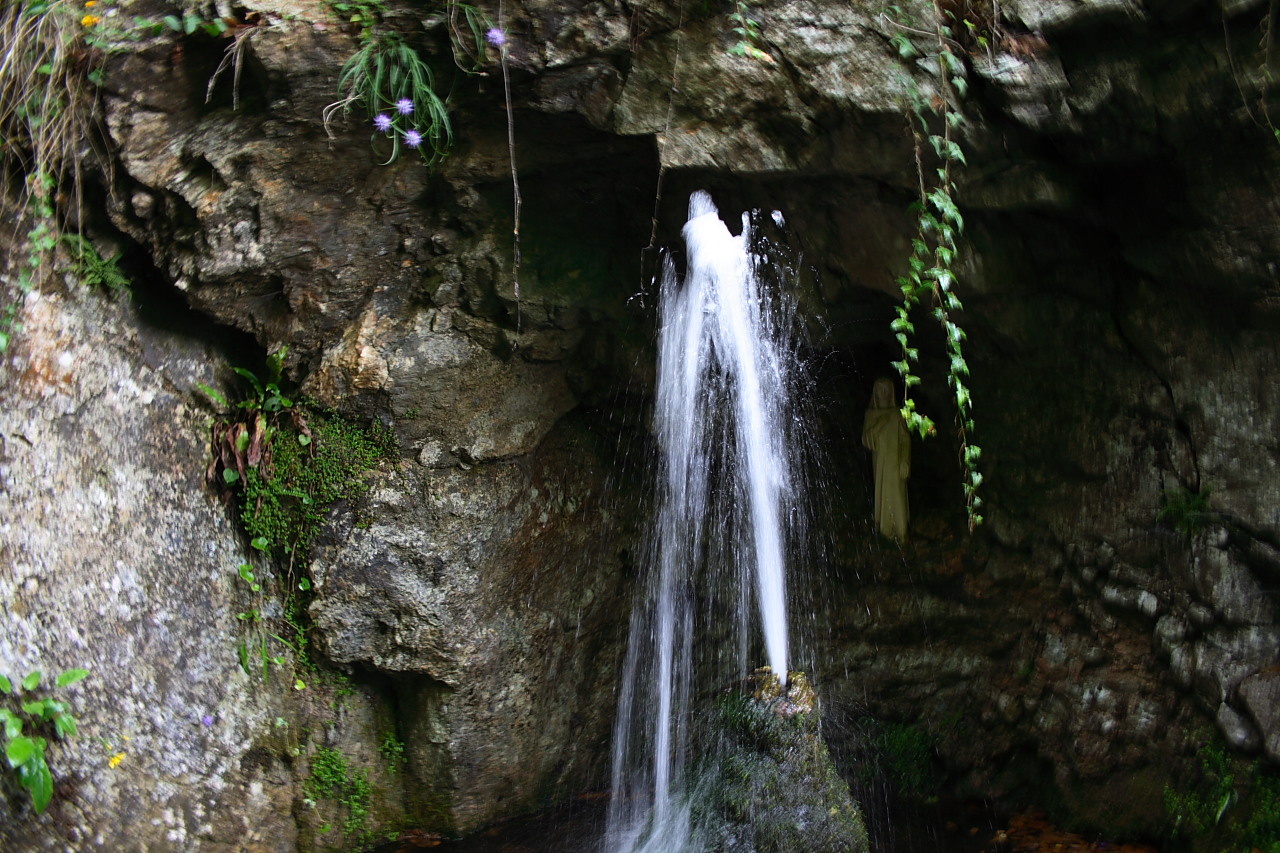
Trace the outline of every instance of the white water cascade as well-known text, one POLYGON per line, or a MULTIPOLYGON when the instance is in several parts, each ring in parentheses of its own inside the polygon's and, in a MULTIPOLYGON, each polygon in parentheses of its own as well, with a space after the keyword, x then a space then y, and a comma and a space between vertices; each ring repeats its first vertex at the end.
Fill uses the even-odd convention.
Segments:
POLYGON ((748 215, 744 215, 742 236, 732 236, 706 192, 693 194, 683 235, 687 248, 687 270, 682 282, 668 256, 662 273, 655 426, 659 455, 656 510, 649 536, 647 577, 633 613, 615 731, 612 790, 605 849, 614 853, 692 853, 700 849, 693 802, 697 795, 699 754, 713 738, 698 730, 700 699, 723 682, 744 678, 760 661, 752 656, 752 644, 762 643, 768 666, 786 680, 788 643, 784 520, 792 503, 792 478, 785 446, 789 352, 781 345, 771 299, 763 294, 748 215))

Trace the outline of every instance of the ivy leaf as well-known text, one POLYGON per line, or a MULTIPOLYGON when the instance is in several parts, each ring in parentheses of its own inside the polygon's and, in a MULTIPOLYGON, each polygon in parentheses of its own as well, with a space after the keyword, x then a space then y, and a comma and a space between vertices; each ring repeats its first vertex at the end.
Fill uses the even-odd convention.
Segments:
POLYGON ((25 773, 19 774, 26 777, 24 783, 31 795, 34 807, 37 813, 42 813, 48 805, 52 798, 53 784, 51 775, 43 755, 37 755, 25 773))
POLYGON ((35 743, 31 738, 20 735, 10 740, 6 748, 6 758, 11 768, 17 768, 29 762, 36 752, 35 743))
POLYGON ((0 675, 0 693, 8 694, 12 693, 12 684, 10 680, 7 676, 0 675))
POLYGON ((239 481, 240 477, 239 473, 233 469, 224 469, 222 473, 223 478, 226 485, 232 485, 238 481, 239 481))
POLYGON ((38 669, 31 672, 22 680, 21 684, 24 690, 31 691, 37 688, 41 679, 41 673, 38 669))

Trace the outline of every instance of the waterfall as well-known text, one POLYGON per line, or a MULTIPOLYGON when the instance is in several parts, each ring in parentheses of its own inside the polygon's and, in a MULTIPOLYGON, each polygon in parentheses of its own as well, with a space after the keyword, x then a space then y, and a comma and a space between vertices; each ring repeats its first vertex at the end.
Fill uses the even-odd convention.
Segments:
POLYGON ((706 192, 692 195, 683 237, 688 250, 683 282, 669 256, 665 259, 661 280, 657 393, 654 422, 659 454, 656 507, 649 534, 647 574, 632 616, 614 739, 612 789, 606 849, 618 853, 674 853, 698 850, 696 818, 697 772, 712 736, 698 730, 700 699, 731 680, 744 678, 761 661, 751 647, 761 641, 768 666, 786 681, 788 646, 784 520, 793 495, 785 445, 789 352, 781 345, 777 318, 758 274, 761 258, 753 253, 750 217, 744 213, 742 236, 732 236, 706 192))

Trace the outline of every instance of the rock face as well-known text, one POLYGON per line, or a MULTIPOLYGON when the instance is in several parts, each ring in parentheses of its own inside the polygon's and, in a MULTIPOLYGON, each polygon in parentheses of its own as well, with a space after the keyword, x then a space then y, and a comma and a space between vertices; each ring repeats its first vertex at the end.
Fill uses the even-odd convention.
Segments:
POLYGON ((337 518, 311 566, 317 592, 312 615, 324 654, 337 664, 369 667, 393 677, 420 806, 443 829, 466 832, 606 774, 612 706, 595 698, 610 694, 618 677, 614 665, 623 630, 619 567, 600 531, 609 525, 602 468, 589 464, 599 440, 580 428, 564 426, 525 461, 429 467, 414 463, 379 484, 366 502, 337 518))
POLYGON ((213 381, 214 351, 141 326, 135 311, 84 291, 51 293, 25 303, 22 335, 0 380, 6 402, 0 415, 4 487, 0 494, 5 546, 0 592, 5 608, 0 641, 0 669, 15 679, 36 668, 51 676, 68 668, 87 668, 91 674, 64 694, 80 721, 80 735, 52 746, 49 761, 55 780, 55 796, 47 813, 35 819, 20 799, 5 800, 0 823, 0 846, 7 850, 68 850, 179 849, 282 851, 296 849, 297 831, 290 817, 292 774, 261 748, 285 698, 280 680, 265 685, 246 676, 236 659, 237 611, 249 606, 235 569, 246 557, 232 517, 203 487, 208 415, 193 404, 193 383, 213 381))
MULTIPOLYGON (((962 790, 1010 796, 1045 762, 1059 794, 1086 820, 1117 821, 1116 803, 1147 804, 1201 725, 1214 725, 1236 750, 1278 758, 1276 580, 1280 575, 1277 362, 1280 150, 1266 126, 1280 111, 1261 39, 1266 4, 1189 2, 1145 10, 1128 3, 1009 0, 966 41, 965 167, 957 175, 968 240, 960 268, 989 521, 973 540, 955 538, 958 479, 946 439, 917 447, 912 475, 913 529, 905 557, 873 544, 857 430, 872 382, 898 357, 887 323, 909 248, 917 174, 901 105, 911 93, 937 98, 928 61, 903 64, 891 40, 904 29, 873 5, 801 0, 752 6, 766 60, 737 55, 725 13, 654 0, 630 4, 539 0, 503 6, 504 52, 489 46, 476 75, 455 71, 446 17, 393 1, 385 21, 427 56, 450 95, 457 145, 433 172, 408 155, 382 166, 362 113, 321 121, 358 36, 319 0, 257 0, 217 11, 240 16, 241 81, 215 73, 231 41, 148 28, 107 60, 101 107, 108 152, 85 226, 101 245, 117 245, 167 312, 215 320, 246 334, 229 356, 149 329, 124 308, 56 285, 26 303, 2 381, 5 549, 0 669, 92 667, 72 694, 92 735, 53 751, 59 806, 39 820, 7 804, 1 831, 20 846, 206 850, 339 848, 303 789, 315 749, 343 747, 391 804, 375 823, 464 831, 604 784, 616 665, 628 606, 655 313, 649 283, 692 189, 710 189, 720 208, 781 210, 803 254, 795 290, 809 322, 819 427, 832 449, 825 505, 832 599, 815 596, 814 674, 832 729, 863 712, 930 725, 962 790), (203 486, 205 419, 191 390, 288 344, 288 373, 308 395, 354 419, 390 426, 401 450, 361 499, 335 509, 308 560, 314 647, 360 685, 347 710, 326 718, 323 701, 249 683, 232 654, 245 605, 234 568, 247 557, 229 513, 203 486), (378 742, 389 732, 403 739, 410 774, 398 782, 379 769, 378 742), (324 733, 308 742, 281 736, 274 718, 324 733)), ((943 345, 922 335, 923 409, 946 412, 943 345)), ((119 0, 119 22, 173 13, 162 0, 119 0)), ((932 6, 908 3, 905 15, 926 22, 932 6)))

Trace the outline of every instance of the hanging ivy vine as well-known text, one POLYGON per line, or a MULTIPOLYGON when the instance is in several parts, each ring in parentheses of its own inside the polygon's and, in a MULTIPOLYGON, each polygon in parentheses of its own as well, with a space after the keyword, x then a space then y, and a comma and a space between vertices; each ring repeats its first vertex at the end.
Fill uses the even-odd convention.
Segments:
POLYGON ((962 347, 967 335, 955 319, 964 308, 954 289, 958 278, 954 268, 965 223, 955 200, 954 169, 967 163, 956 136, 965 119, 959 105, 967 93, 966 67, 959 45, 947 23, 949 16, 934 0, 932 30, 917 27, 895 6, 886 18, 897 30, 891 39, 902 59, 931 69, 937 78, 938 91, 934 96, 909 86, 908 118, 912 134, 919 195, 912 207, 917 219, 908 271, 897 280, 903 296, 890 327, 901 349, 901 359, 893 363, 905 385, 902 414, 909 428, 923 438, 937 435, 935 422, 919 410, 912 389, 922 381, 915 371, 919 360, 918 349, 912 345, 916 330, 911 317, 918 307, 926 305, 943 334, 947 353, 947 381, 954 400, 968 522, 971 532, 982 520, 978 490, 983 478, 978 466, 982 448, 973 442, 974 425, 968 368, 962 347))

